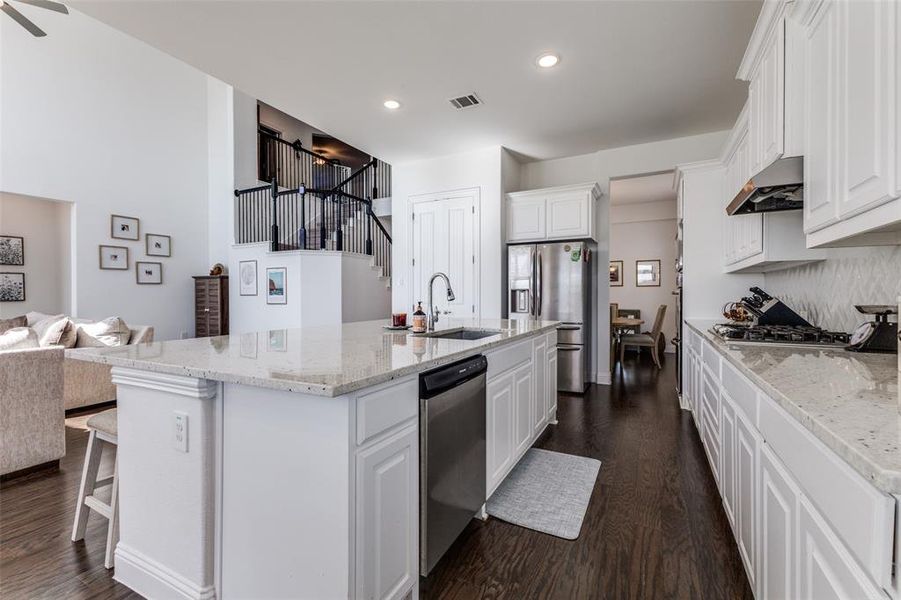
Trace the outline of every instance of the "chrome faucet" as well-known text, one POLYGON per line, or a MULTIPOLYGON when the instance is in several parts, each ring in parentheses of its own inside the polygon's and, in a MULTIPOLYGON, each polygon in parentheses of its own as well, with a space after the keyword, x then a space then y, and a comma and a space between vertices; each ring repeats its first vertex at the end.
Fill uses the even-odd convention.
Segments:
POLYGON ((428 292, 428 331, 434 331, 434 324, 438 322, 438 312, 433 302, 433 287, 434 281, 438 278, 442 278, 446 284, 447 292, 447 299, 449 302, 455 300, 455 296, 448 277, 444 272, 437 272, 429 279, 428 292))

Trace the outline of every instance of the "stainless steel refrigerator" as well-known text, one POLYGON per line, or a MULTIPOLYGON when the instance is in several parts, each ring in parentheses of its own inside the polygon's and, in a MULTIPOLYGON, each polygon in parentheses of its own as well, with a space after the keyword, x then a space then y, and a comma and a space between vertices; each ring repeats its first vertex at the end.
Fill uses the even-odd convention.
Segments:
POLYGON ((558 390, 583 394, 589 381, 589 358, 592 338, 590 301, 591 271, 589 247, 584 241, 515 245, 508 245, 508 302, 510 319, 558 320, 562 322, 558 329, 558 390))

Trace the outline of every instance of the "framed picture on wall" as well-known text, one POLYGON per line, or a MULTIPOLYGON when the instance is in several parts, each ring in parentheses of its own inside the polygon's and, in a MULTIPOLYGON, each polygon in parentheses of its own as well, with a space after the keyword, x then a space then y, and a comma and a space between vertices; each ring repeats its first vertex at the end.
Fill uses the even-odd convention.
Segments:
POLYGON ((609 285, 612 287, 623 286, 623 261, 610 261, 609 272, 609 285))
POLYGON ((171 257, 171 237, 167 235, 153 234, 148 233, 145 237, 145 252, 147 256, 171 257))
POLYGON ((120 215, 111 215, 111 237, 115 239, 120 239, 136 241, 140 239, 139 230, 139 219, 120 215))
POLYGON ((26 297, 25 292, 25 273, 16 273, 6 272, 0 274, 0 302, 12 302, 25 301, 26 297))
POLYGON ((640 260, 636 261, 636 287, 659 287, 661 284, 661 262, 658 258, 653 260, 640 260))
POLYGON ((267 304, 287 304, 286 287, 286 268, 281 267, 275 268, 267 268, 267 304))
POLYGON ((24 241, 23 237, 15 236, 0 235, 0 265, 19 266, 24 266, 24 241))
POLYGON ((129 266, 129 250, 127 247, 117 246, 99 245, 99 268, 103 270, 128 270, 129 266))
POLYGON ((162 284, 162 263, 156 262, 148 262, 136 261, 136 283, 144 285, 157 285, 162 284))
POLYGON ((239 261, 239 294, 242 296, 258 296, 257 266, 257 260, 239 261))

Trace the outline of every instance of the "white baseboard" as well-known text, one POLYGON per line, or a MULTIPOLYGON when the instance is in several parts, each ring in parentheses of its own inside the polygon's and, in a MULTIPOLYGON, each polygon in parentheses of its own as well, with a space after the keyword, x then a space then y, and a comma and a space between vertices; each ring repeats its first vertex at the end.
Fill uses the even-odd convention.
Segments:
POLYGON ((187 600, 215 600, 216 594, 213 585, 200 586, 145 555, 128 547, 120 542, 115 549, 115 570, 114 579, 146 598, 177 598, 187 600))
POLYGON ((607 371, 608 372, 600 372, 597 374, 596 383, 600 385, 611 385, 612 381, 611 372, 607 371))

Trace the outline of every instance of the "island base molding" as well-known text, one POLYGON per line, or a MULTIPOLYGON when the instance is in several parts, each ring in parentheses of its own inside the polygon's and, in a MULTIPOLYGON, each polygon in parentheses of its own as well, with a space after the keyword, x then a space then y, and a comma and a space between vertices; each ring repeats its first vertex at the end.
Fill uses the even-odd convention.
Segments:
POLYGON ((114 579, 120 583, 148 598, 168 598, 190 600, 214 600, 216 597, 215 588, 211 585, 201 587, 165 566, 119 542, 115 554, 115 572, 114 579))

